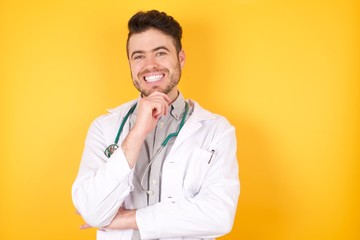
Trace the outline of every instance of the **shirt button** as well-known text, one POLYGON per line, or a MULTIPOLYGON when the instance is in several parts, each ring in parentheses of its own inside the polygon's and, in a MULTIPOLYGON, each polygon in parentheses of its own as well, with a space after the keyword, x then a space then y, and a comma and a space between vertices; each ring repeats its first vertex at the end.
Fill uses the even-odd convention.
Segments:
POLYGON ((154 179, 152 182, 155 186, 157 184, 157 180, 154 179))

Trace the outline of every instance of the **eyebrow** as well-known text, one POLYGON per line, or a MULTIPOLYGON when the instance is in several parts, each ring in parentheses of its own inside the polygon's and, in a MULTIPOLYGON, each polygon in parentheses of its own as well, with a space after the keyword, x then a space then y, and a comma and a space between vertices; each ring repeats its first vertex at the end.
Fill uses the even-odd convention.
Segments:
MULTIPOLYGON (((170 51, 167 47, 163 46, 158 46, 160 47, 157 47, 151 50, 151 52, 155 52, 159 50, 166 50, 167 52, 171 52, 170 51)), ((134 55, 137 54, 142 54, 146 52, 142 50, 138 50, 133 52, 132 51, 131 57, 132 59, 134 55)))

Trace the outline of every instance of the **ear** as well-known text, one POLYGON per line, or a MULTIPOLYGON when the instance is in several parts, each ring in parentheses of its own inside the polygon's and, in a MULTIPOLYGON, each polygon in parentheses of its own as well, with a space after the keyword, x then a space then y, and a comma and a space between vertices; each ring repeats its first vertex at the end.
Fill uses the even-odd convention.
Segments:
POLYGON ((186 56, 185 58, 185 53, 183 49, 181 49, 178 55, 179 62, 181 67, 181 69, 183 69, 185 62, 186 56))

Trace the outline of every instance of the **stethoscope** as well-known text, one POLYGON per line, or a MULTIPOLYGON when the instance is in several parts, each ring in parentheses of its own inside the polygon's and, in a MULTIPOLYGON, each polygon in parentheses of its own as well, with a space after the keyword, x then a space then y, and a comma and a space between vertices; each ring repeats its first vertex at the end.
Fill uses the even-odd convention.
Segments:
MULTIPOLYGON (((150 190, 146 190, 143 186, 144 176, 148 173, 150 167, 156 158, 167 144, 171 138, 176 137, 177 137, 185 122, 188 113, 189 107, 187 102, 185 102, 185 110, 180 123, 179 127, 177 131, 168 135, 162 143, 158 150, 156 152, 150 160, 143 174, 140 183, 140 189, 150 195, 154 192, 150 190)), ((135 103, 130 109, 127 113, 122 121, 116 136, 114 143, 110 145, 104 150, 104 153, 109 159, 113 153, 119 148, 118 143, 121 134, 123 130, 124 126, 127 121, 129 117, 134 111, 136 107, 137 103, 135 103)))

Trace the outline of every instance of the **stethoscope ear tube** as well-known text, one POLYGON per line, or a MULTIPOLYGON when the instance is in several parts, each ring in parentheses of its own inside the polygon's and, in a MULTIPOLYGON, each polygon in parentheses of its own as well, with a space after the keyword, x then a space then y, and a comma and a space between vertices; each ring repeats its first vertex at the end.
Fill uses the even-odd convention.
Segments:
POLYGON ((176 137, 177 137, 184 124, 188 113, 189 107, 187 102, 185 102, 185 111, 184 113, 178 129, 175 133, 172 133, 168 135, 154 155, 150 160, 141 178, 140 182, 140 186, 141 190, 145 192, 150 195, 151 195, 155 192, 151 190, 146 190, 143 186, 143 182, 145 177, 148 172, 150 167, 156 158, 167 144, 171 138, 176 137))
MULTIPOLYGON (((163 142, 160 147, 156 152, 154 156, 150 159, 150 161, 146 167, 145 171, 142 175, 140 182, 140 189, 150 195, 154 193, 152 190, 146 190, 143 186, 144 179, 149 170, 150 167, 156 158, 167 144, 171 138, 177 137, 185 122, 188 114, 189 108, 189 106, 187 102, 185 102, 185 110, 177 131, 168 135, 163 142)), ((125 116, 120 126, 115 139, 115 143, 114 143, 110 145, 104 150, 104 153, 109 159, 113 153, 119 148, 118 144, 119 138, 123 130, 123 128, 126 122, 129 117, 134 111, 137 104, 134 104, 125 116)))
MULTIPOLYGON (((104 153, 109 159, 113 153, 113 152, 119 148, 118 143, 120 136, 123 130, 125 124, 130 115, 133 113, 136 107, 137 103, 135 103, 130 109, 122 121, 118 131, 115 139, 115 143, 114 143, 110 145, 104 150, 104 153)), ((174 137, 177 137, 184 124, 188 113, 189 107, 187 102, 185 102, 185 111, 184 113, 178 129, 175 133, 172 133, 168 135, 161 145, 161 148, 165 147, 170 139, 174 137)))

